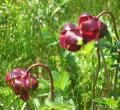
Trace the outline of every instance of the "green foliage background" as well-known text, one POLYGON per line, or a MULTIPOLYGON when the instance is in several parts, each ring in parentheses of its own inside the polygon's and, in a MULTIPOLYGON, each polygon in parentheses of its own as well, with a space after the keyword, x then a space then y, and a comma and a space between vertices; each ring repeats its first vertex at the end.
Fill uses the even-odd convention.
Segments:
MULTIPOLYGON (((62 28, 65 23, 71 22, 77 25, 77 20, 79 15, 84 12, 88 12, 92 15, 96 15, 102 11, 105 10, 111 11, 115 16, 116 22, 118 29, 119 34, 120 32, 120 1, 118 0, 56 0, 2 0, 0 3, 0 109, 3 110, 52 110, 53 106, 55 110, 63 110, 66 106, 66 110, 91 110, 92 106, 92 83, 94 75, 96 71, 97 62, 96 49, 93 42, 89 44, 80 51, 76 53, 71 53, 61 48, 59 44, 59 35, 62 28), (35 94, 32 94, 32 98, 28 102, 24 102, 14 95, 14 93, 7 86, 5 82, 5 74, 10 71, 14 68, 19 67, 24 67, 26 68, 37 61, 47 64, 50 68, 54 77, 55 88, 56 94, 56 99, 55 103, 50 104, 52 103, 43 98, 44 94, 50 95, 49 94, 50 87, 49 82, 47 75, 44 75, 45 71, 40 69, 36 69, 37 73, 41 74, 39 79, 41 84, 35 94)), ((104 73, 103 64, 102 64, 97 84, 97 98, 96 100, 99 110, 106 107, 106 110, 119 110, 120 86, 120 79, 119 64, 120 60, 119 55, 120 42, 118 40, 117 45, 114 39, 114 31, 111 17, 107 16, 100 18, 107 24, 110 35, 112 38, 107 39, 107 37, 100 41, 101 47, 103 50, 106 60, 110 75, 111 88, 109 94, 107 98, 103 98, 101 94, 106 78, 104 77, 104 73), (114 84, 116 80, 117 82, 116 89, 114 89, 114 84), (117 67, 117 79, 115 79, 116 72, 115 71, 117 67)))

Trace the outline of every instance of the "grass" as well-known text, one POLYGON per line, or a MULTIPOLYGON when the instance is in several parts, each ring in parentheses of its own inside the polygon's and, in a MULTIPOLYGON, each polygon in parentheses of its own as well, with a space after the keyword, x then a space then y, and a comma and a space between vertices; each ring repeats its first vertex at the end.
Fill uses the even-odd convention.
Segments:
MULTIPOLYGON (((80 14, 84 12, 88 12, 93 15, 97 15, 99 13, 104 10, 109 10, 115 15, 118 31, 120 30, 119 26, 120 24, 120 4, 119 0, 110 0, 106 1, 98 0, 45 0, 35 0, 27 1, 29 0, 18 1, 12 0, 10 1, 6 0, 1 2, 0 7, 0 69, 0 109, 3 110, 43 110, 50 109, 52 105, 51 104, 49 109, 48 103, 43 103, 45 99, 41 99, 40 95, 47 93, 49 93, 49 83, 48 78, 44 75, 45 71, 38 70, 43 75, 40 81, 43 88, 40 86, 38 90, 34 96, 26 103, 25 103, 15 96, 13 92, 7 86, 5 82, 5 74, 10 71, 14 68, 19 67, 24 67, 26 68, 37 61, 48 65, 52 71, 52 73, 59 74, 56 76, 54 75, 56 86, 55 85, 56 92, 57 102, 66 104, 62 106, 67 106, 70 110, 69 105, 75 106, 76 110, 91 110, 92 92, 92 81, 94 74, 96 70, 96 64, 97 58, 95 48, 92 43, 82 50, 76 53, 70 53, 63 49, 59 45, 59 37, 60 31, 64 24, 64 23, 71 22, 77 25, 77 19, 80 14), (63 81, 67 81, 68 78, 69 80, 67 84, 63 81), (56 78, 61 79, 61 81, 57 81, 56 78), (63 75, 69 73, 65 76, 63 75)), ((111 54, 111 50, 113 49, 107 50, 106 44, 107 40, 103 40, 102 43, 105 44, 104 49, 105 54, 108 67, 110 70, 111 79, 111 83, 114 84, 114 74, 115 70, 111 65, 115 64, 116 59, 120 57, 116 54, 114 50, 111 54)), ((104 84, 104 70, 102 69, 103 65, 102 65, 98 81, 97 88, 97 97, 100 98, 97 105, 104 107, 104 102, 102 105, 101 96, 101 91, 104 84)), ((113 35, 114 33, 112 26, 112 19, 108 16, 101 18, 109 25, 108 29, 109 29, 113 35)), ((111 89, 109 98, 115 95, 119 98, 119 92, 120 94, 119 85, 120 82, 119 77, 119 70, 118 72, 118 82, 116 91, 116 95, 113 91, 113 89, 111 89)), ((61 104, 56 104, 58 110, 62 110, 61 104)), ((118 106, 113 108, 113 110, 117 110, 118 106)), ((115 46, 115 47, 119 49, 119 46, 115 46)))

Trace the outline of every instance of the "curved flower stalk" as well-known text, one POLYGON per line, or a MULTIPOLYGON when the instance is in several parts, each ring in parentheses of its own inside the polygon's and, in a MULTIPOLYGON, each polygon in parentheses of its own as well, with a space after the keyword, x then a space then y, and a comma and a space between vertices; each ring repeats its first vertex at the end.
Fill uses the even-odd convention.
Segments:
POLYGON ((115 34, 117 39, 119 40, 119 38, 116 25, 115 18, 113 14, 109 11, 103 11, 97 15, 98 20, 102 15, 109 14, 112 18, 113 23, 114 27, 115 34))
POLYGON ((78 20, 78 24, 76 27, 74 24, 70 23, 68 23, 63 26, 63 30, 61 31, 59 40, 60 42, 60 46, 63 48, 68 50, 69 51, 74 52, 78 51, 85 45, 90 42, 94 40, 95 41, 97 41, 105 36, 106 33, 108 32, 107 27, 102 21, 97 18, 99 17, 89 15, 88 13, 83 13, 83 14, 79 16, 78 20))
POLYGON ((108 11, 104 11, 102 12, 96 16, 92 16, 87 13, 84 13, 79 16, 78 21, 78 26, 76 26, 70 23, 71 24, 64 25, 64 28, 60 35, 60 43, 61 47, 68 50, 69 51, 75 52, 80 50, 83 46, 92 41, 97 41, 97 56, 98 61, 97 68, 94 79, 93 79, 92 98, 93 96, 92 109, 94 110, 96 109, 94 100, 96 96, 96 86, 99 74, 101 64, 100 59, 101 56, 104 66, 106 82, 106 88, 108 92, 106 93, 108 94, 110 88, 109 86, 110 82, 110 78, 109 73, 107 66, 102 49, 98 46, 99 39, 103 38, 106 34, 108 32, 106 24, 99 19, 102 15, 107 14, 111 15, 113 21, 115 34, 116 36, 116 40, 119 40, 119 37, 117 31, 114 15, 110 12, 108 11), (76 31, 77 33, 77 34, 75 33, 76 31), (68 34, 69 33, 71 34, 68 34))
MULTIPOLYGON (((110 87, 110 78, 109 73, 105 59, 102 49, 100 49, 98 45, 97 46, 97 50, 98 62, 98 67, 96 71, 96 75, 94 79, 93 86, 93 99, 95 99, 96 85, 97 81, 100 68, 100 55, 101 53, 102 60, 104 64, 104 68, 106 75, 105 73, 106 81, 106 85, 105 92, 108 94, 110 87), (99 48, 99 51, 98 49, 99 48)), ((119 40, 119 38, 116 25, 115 18, 113 14, 109 11, 103 11, 97 15, 98 20, 101 16, 105 14, 109 14, 112 18, 114 27, 115 34, 116 36, 116 40, 119 40)), ((93 100, 93 108, 92 106, 93 110, 95 110, 95 103, 93 100)))
POLYGON ((27 101, 29 98, 29 91, 32 90, 36 90, 38 87, 38 81, 36 77, 31 74, 33 73, 29 73, 29 77, 27 76, 26 71, 25 69, 21 68, 17 68, 11 71, 12 72, 7 73, 5 79, 6 77, 6 82, 9 87, 13 90, 15 94, 20 96, 20 97, 23 101, 27 101))
POLYGON ((30 93, 29 95, 30 90, 36 90, 38 87, 38 83, 39 83, 36 77, 31 74, 33 73, 28 72, 34 67, 41 67, 47 70, 48 75, 50 79, 51 87, 51 93, 50 98, 53 102, 54 100, 54 84, 52 75, 50 70, 48 66, 47 66, 43 64, 38 63, 34 64, 28 67, 28 69, 26 70, 22 68, 17 68, 10 72, 6 74, 6 82, 9 87, 14 91, 16 95, 20 95, 20 97, 23 101, 27 101, 29 98, 30 93))
POLYGON ((53 77, 51 72, 48 66, 43 64, 37 63, 35 64, 34 64, 28 67, 28 69, 26 71, 27 75, 30 75, 28 74, 31 69, 35 67, 41 67, 47 70, 48 75, 50 80, 51 86, 51 94, 50 98, 53 102, 54 101, 54 97, 55 95, 54 90, 54 86, 53 77))

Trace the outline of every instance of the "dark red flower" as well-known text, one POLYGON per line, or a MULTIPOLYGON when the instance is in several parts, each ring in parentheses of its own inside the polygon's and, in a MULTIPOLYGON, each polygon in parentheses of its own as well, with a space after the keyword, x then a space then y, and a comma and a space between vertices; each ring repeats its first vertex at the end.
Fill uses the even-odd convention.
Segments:
POLYGON ((19 79, 15 79, 13 85, 12 83, 12 88, 16 95, 20 95, 21 94, 22 86, 22 80, 21 82, 22 79, 20 77, 19 79))
POLYGON ((33 90, 37 88, 38 88, 38 82, 36 78, 36 77, 29 75, 31 76, 25 77, 23 78, 22 83, 23 88, 28 89, 26 90, 32 89, 33 90))
POLYGON ((8 86, 11 87, 14 82, 14 79, 16 79, 24 77, 27 75, 24 69, 20 68, 17 68, 15 69, 11 72, 7 73, 5 79, 8 86))
POLYGON ((28 95, 30 89, 33 90, 34 90, 38 88, 38 81, 36 77, 35 77, 30 73, 27 74, 25 70, 20 68, 16 68, 18 69, 14 69, 13 71, 6 74, 6 82, 8 86, 12 89, 14 90, 12 91, 14 91, 16 95, 20 95, 21 99, 25 101, 26 99, 27 101, 29 97, 29 93, 28 95))
POLYGON ((77 28, 77 27, 71 23, 66 23, 64 26, 63 30, 68 31, 74 31, 75 30, 76 32, 77 28))
POLYGON ((103 38, 106 34, 108 32, 107 27, 108 26, 104 25, 106 24, 101 21, 99 21, 100 25, 100 31, 99 38, 103 38))
POLYGON ((94 40, 98 40, 98 38, 101 38, 106 34, 107 30, 107 26, 101 21, 96 17, 94 16, 92 16, 87 13, 84 13, 79 17, 78 22, 79 26, 78 27, 80 31, 80 32, 82 35, 84 40, 87 42, 94 40))
POLYGON ((23 89, 21 92, 20 97, 23 101, 27 101, 29 98, 29 92, 23 89))
POLYGON ((78 22, 79 26, 82 22, 89 20, 88 19, 93 17, 90 15, 86 12, 82 14, 78 17, 78 22))
POLYGON ((79 29, 85 41, 88 42, 94 40, 96 40, 99 36, 100 29, 100 25, 97 18, 91 16, 87 14, 82 14, 79 18, 79 22, 78 20, 79 25, 79 29))
POLYGON ((60 43, 61 47, 62 47, 72 52, 78 51, 81 47, 82 43, 82 37, 79 30, 78 31, 77 27, 70 23, 66 24, 65 23, 63 31, 61 32, 60 39, 60 43))

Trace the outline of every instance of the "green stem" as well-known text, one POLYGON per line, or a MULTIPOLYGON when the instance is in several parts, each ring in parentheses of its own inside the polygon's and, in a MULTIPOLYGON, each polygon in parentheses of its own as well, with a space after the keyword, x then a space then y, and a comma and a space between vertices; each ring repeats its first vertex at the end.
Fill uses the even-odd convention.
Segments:
POLYGON ((118 80, 118 73, 119 69, 120 68, 116 67, 115 75, 114 86, 114 93, 116 96, 116 87, 118 80))
POLYGON ((55 97, 54 88, 54 83, 52 74, 48 66, 43 64, 38 63, 34 64, 28 67, 28 69, 26 71, 27 75, 28 73, 31 69, 31 68, 36 67, 42 67, 47 70, 49 78, 50 78, 51 88, 51 96, 50 97, 53 102, 54 100, 54 95, 55 97))
POLYGON ((94 100, 96 95, 96 86, 97 82, 100 69, 100 52, 98 44, 97 46, 97 50, 96 53, 97 51, 98 62, 97 66, 97 70, 95 74, 95 76, 93 80, 93 88, 92 92, 93 98, 92 106, 93 110, 95 110, 95 104, 94 100))
POLYGON ((104 50, 100 49, 102 60, 104 65, 105 75, 106 80, 105 78, 106 84, 106 86, 108 87, 104 88, 106 93, 105 96, 108 94, 110 87, 110 78, 109 73, 105 59, 103 52, 103 51, 104 50))

